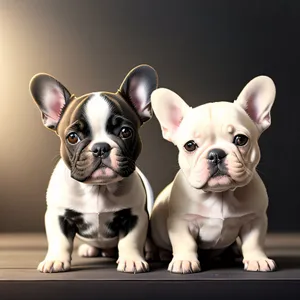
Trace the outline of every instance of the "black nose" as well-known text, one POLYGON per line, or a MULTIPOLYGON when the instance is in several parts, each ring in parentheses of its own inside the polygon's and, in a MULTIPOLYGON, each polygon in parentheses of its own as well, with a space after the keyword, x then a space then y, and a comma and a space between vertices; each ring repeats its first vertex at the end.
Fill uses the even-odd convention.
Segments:
POLYGON ((227 154, 221 149, 213 149, 211 150, 210 150, 207 157, 210 162, 214 164, 218 164, 225 158, 227 154))
POLYGON ((94 144, 91 150, 92 151, 94 156, 96 157, 100 157, 104 158, 108 157, 109 153, 111 149, 110 145, 106 143, 97 143, 95 144, 94 144))

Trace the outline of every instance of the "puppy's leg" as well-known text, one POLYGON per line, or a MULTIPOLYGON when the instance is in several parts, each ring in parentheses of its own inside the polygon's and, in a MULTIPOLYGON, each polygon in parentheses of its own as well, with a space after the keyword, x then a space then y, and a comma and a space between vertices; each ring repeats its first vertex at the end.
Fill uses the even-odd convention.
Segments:
POLYGON ((189 229, 187 222, 178 218, 169 218, 167 224, 168 222, 168 231, 171 243, 172 244, 173 258, 168 267, 168 271, 175 273, 183 273, 181 274, 198 272, 201 270, 197 252, 198 246, 195 240, 192 236, 189 229))
POLYGON ((117 248, 106 249, 102 249, 92 246, 88 244, 83 244, 79 246, 78 251, 78 255, 81 257, 89 258, 90 257, 100 257, 98 256, 109 258, 113 258, 117 257, 117 248))
POLYGON ((268 216, 264 215, 253 220, 246 224, 241 228, 240 235, 242 246, 241 244, 243 256, 244 269, 248 271, 272 271, 276 269, 276 265, 274 261, 268 258, 264 251, 264 246, 265 238, 267 230, 267 217, 268 216))
POLYGON ((76 227, 72 224, 67 221, 62 214, 60 214, 58 210, 48 208, 45 215, 45 225, 48 244, 48 249, 47 254, 45 258, 39 265, 37 269, 41 272, 46 273, 57 272, 61 272, 69 270, 71 265, 71 256, 73 248, 73 242, 75 235, 76 231, 76 227))
POLYGON ((95 257, 99 256, 100 252, 101 251, 97 248, 93 246, 87 244, 83 244, 79 246, 78 251, 78 255, 82 257, 95 257))
POLYGON ((148 216, 146 211, 142 210, 137 212, 133 212, 136 217, 137 215, 137 221, 134 227, 127 233, 121 235, 118 245, 119 255, 117 262, 118 265, 117 270, 119 271, 133 273, 145 272, 149 270, 149 266, 144 257, 144 249, 147 235, 148 223, 148 216))

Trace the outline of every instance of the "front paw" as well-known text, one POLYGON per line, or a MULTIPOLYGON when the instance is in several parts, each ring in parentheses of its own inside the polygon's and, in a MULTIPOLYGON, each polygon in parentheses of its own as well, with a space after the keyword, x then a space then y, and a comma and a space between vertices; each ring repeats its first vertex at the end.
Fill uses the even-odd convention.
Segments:
POLYGON ((70 261, 51 260, 43 260, 38 266, 37 270, 43 273, 51 273, 64 272, 70 270, 70 265, 71 267, 70 261))
POLYGON ((245 259, 243 260, 244 266, 244 270, 249 271, 255 271, 266 272, 275 271, 277 267, 274 261, 275 260, 273 260, 266 258, 262 258, 258 259, 245 259))
POLYGON ((199 260, 195 258, 196 259, 177 259, 175 256, 170 263, 168 267, 168 271, 172 273, 186 274, 191 273, 196 273, 201 271, 201 268, 199 260))
POLYGON ((132 258, 123 258, 119 257, 118 261, 117 259, 118 268, 117 266, 117 271, 129 273, 139 273, 148 272, 149 270, 149 265, 142 257, 132 258))

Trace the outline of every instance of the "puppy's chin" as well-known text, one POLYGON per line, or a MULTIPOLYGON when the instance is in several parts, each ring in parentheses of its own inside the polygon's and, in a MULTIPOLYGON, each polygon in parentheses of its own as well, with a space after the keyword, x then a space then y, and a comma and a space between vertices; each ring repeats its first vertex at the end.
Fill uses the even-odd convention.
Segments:
POLYGON ((230 174, 230 172, 228 172, 228 174, 219 176, 209 177, 206 182, 201 188, 203 191, 208 192, 223 192, 227 191, 232 190, 232 191, 239 187, 242 187, 246 185, 250 182, 253 177, 253 173, 249 170, 247 170, 242 178, 239 176, 234 176, 237 174, 230 174))
POLYGON ((88 184, 99 185, 105 185, 116 182, 120 181, 124 178, 110 168, 106 167, 102 167, 97 169, 82 183, 88 184))
POLYGON ((234 189, 236 188, 235 183, 232 178, 228 175, 219 175, 221 176, 217 176, 209 178, 206 183, 203 187, 202 190, 206 192, 221 192, 234 189))

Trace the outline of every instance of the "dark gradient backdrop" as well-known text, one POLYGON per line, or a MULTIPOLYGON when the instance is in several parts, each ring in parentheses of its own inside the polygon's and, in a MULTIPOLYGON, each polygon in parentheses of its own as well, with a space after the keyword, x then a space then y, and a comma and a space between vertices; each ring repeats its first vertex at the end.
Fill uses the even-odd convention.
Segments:
MULTIPOLYGON (((47 72, 56 77, 77 95, 98 90, 115 91, 128 71, 138 64, 147 63, 156 68, 160 79, 160 86, 174 89, 192 106, 215 100, 233 100, 249 80, 258 75, 265 74, 273 78, 277 86, 277 97, 272 114, 272 125, 261 139, 262 159, 258 169, 268 188, 270 197, 269 220, 269 231, 300 231, 299 155, 300 147, 299 121, 300 47, 300 1, 292 0, 237 1, 223 0, 215 1, 109 0, 105 1, 69 0, 0 0, 0 126, 1 130, 0 163, 0 231, 44 231, 43 217, 45 209, 45 191, 59 152, 59 139, 42 126, 39 112, 29 96, 28 84, 34 73, 47 72)), ((144 148, 138 164, 151 181, 156 195, 174 176, 177 171, 177 150, 172 144, 163 140, 157 120, 154 118, 141 129, 144 148)))

